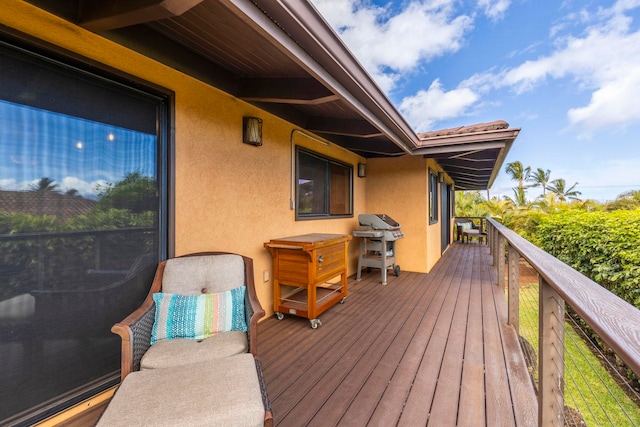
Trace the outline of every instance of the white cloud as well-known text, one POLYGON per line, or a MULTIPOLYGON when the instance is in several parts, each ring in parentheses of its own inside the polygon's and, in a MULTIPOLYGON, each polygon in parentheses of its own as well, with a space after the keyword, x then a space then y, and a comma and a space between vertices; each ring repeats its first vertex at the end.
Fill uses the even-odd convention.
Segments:
POLYGON ((478 7, 482 9, 485 15, 493 21, 497 21, 503 18, 505 14, 511 3, 511 0, 478 0, 478 7))
POLYGON ((468 87, 478 92, 485 93, 492 89, 508 87, 518 94, 529 91, 542 84, 548 79, 571 79, 579 90, 592 92, 588 105, 575 106, 567 112, 568 127, 582 135, 588 135, 598 130, 612 126, 622 126, 633 123, 640 123, 640 111, 637 107, 640 96, 640 31, 630 31, 632 19, 622 14, 629 9, 640 6, 640 0, 624 0, 617 3, 610 9, 602 9, 588 19, 583 17, 581 21, 589 20, 592 24, 580 37, 571 35, 559 36, 554 40, 555 50, 549 55, 525 62, 519 66, 498 72, 489 72, 473 76, 461 84, 461 87, 468 87))
POLYGON ((103 180, 95 181, 90 183, 81 179, 77 177, 68 176, 68 177, 63 178, 59 184, 61 192, 66 192, 72 189, 77 190, 80 195, 91 198, 95 198, 97 194, 95 189, 99 186, 103 187, 108 183, 103 180))
POLYGON ((478 102, 480 96, 468 88, 459 88, 448 91, 443 90, 442 86, 439 80, 433 81, 428 90, 421 90, 416 95, 404 98, 399 107, 400 111, 417 132, 422 132, 430 130, 437 121, 458 117, 465 114, 471 106, 478 102))
POLYGON ((24 181, 19 183, 14 179, 0 179, 0 190, 7 191, 21 191, 29 189, 30 182, 24 181))
POLYGON ((472 28, 472 18, 465 15, 456 16, 454 8, 455 0, 413 0, 403 5, 401 10, 394 15, 389 7, 380 7, 361 0, 312 0, 315 6, 339 34, 346 44, 383 90, 390 92, 396 85, 401 75, 411 72, 424 63, 436 57, 459 50, 463 43, 465 34, 472 28))
MULTIPOLYGON (((499 89, 508 88, 518 95, 530 91, 550 80, 565 80, 578 90, 591 95, 585 105, 575 105, 567 110, 567 128, 583 136, 588 136, 601 129, 613 126, 621 127, 640 122, 640 111, 637 107, 637 101, 640 97, 640 32, 632 30, 633 21, 628 15, 629 11, 640 7, 640 0, 619 0, 609 8, 599 8, 591 11, 583 8, 555 21, 550 34, 552 53, 524 62, 519 66, 498 70, 490 70, 472 76, 450 91, 445 91, 436 78, 428 90, 423 90, 401 101, 400 110, 418 131, 429 130, 436 121, 469 114, 471 107, 480 105, 479 98, 499 89)), ((474 17, 456 12, 457 1, 451 0, 410 0, 395 8, 391 2, 385 7, 377 6, 366 0, 312 0, 383 90, 390 93, 410 75, 434 58, 457 52, 465 42, 465 37, 472 28, 474 17)), ((502 19, 513 0, 477 0, 476 7, 492 20, 502 19)))
MULTIPOLYGON (((56 181, 58 185, 57 191, 64 193, 72 189, 76 189, 81 196, 89 198, 96 198, 97 194, 96 189, 100 186, 104 187, 107 183, 106 181, 102 180, 95 181, 90 183, 79 178, 69 176, 62 179, 60 182, 56 181)), ((40 179, 36 179, 29 181, 17 181, 14 179, 0 179, 0 190, 5 191, 29 191, 33 189, 33 187, 38 185, 40 179)))

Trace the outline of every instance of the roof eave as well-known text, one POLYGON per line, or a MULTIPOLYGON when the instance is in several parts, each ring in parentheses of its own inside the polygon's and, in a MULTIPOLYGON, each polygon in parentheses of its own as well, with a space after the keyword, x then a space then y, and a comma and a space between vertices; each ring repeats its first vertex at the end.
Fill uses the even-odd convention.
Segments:
POLYGON ((486 185, 486 189, 490 189, 495 181, 510 150, 521 129, 517 128, 509 129, 503 129, 434 136, 421 139, 421 147, 415 150, 412 154, 419 154, 427 157, 436 155, 461 153, 477 151, 494 150, 498 149, 498 154, 486 185))
POLYGON ((245 0, 226 0, 229 5, 246 15, 307 69, 315 78, 347 102, 369 122, 406 153, 412 153, 419 145, 419 138, 395 107, 311 3, 298 0, 256 0, 252 2, 245 0), (262 10, 262 15, 256 11, 255 6, 262 10), (284 32, 283 28, 287 29, 288 34, 284 32))

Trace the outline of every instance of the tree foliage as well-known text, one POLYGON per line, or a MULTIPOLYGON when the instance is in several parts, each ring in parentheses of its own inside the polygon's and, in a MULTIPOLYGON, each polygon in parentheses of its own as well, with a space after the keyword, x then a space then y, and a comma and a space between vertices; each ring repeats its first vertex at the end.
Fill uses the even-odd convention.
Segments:
POLYGON ((37 192, 52 191, 58 191, 59 185, 54 181, 47 177, 43 177, 34 184, 30 184, 30 189, 37 192))
POLYGON ((571 187, 567 188, 566 180, 560 178, 552 181, 550 185, 547 187, 550 192, 554 193, 558 200, 563 202, 569 200, 578 200, 581 192, 576 190, 578 183, 574 183, 571 187))
MULTIPOLYGON (((587 276, 640 309, 640 204, 640 191, 633 190, 622 194, 613 202, 604 205, 591 201, 561 200, 552 190, 534 202, 520 205, 510 198, 485 200, 479 192, 456 195, 456 216, 472 217, 477 216, 490 216, 521 235, 531 242, 587 276)), ((515 187, 513 192, 518 192, 520 187, 515 187)))
POLYGON ((157 209, 158 201, 155 182, 152 178, 144 176, 137 172, 134 172, 129 174, 122 180, 112 185, 111 184, 102 189, 98 198, 98 207, 100 210, 119 209, 124 209, 135 213, 139 213, 152 210, 157 209))
POLYGON ((547 169, 547 170, 540 168, 535 169, 537 170, 530 174, 529 181, 531 181, 533 187, 542 187, 543 192, 542 195, 544 196, 546 193, 546 189, 550 179, 550 175, 551 171, 547 169))
POLYGON ((508 163, 505 170, 510 177, 514 180, 518 182, 518 188, 521 189, 527 188, 524 183, 530 179, 531 173, 531 166, 525 166, 519 161, 513 161, 515 162, 508 163))

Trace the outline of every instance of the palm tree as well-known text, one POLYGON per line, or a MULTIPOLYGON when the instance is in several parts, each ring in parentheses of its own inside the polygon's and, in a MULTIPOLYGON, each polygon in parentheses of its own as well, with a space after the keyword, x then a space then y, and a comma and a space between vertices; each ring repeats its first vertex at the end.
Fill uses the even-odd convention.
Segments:
POLYGON ((484 199, 479 191, 459 191, 455 193, 455 212, 456 216, 469 217, 484 216, 484 212, 481 209, 484 199))
POLYGON ((550 213, 560 208, 559 202, 561 201, 557 198, 555 193, 550 193, 542 196, 534 203, 535 207, 543 212, 550 213))
POLYGON ((510 175, 511 179, 518 182, 518 188, 522 190, 526 188, 523 182, 530 180, 531 170, 531 166, 524 167, 520 161, 513 161, 515 162, 508 163, 505 171, 510 175))
POLYGON ((58 191, 58 184, 54 181, 47 177, 43 177, 36 183, 30 185, 30 189, 37 192, 54 191, 58 191))
POLYGON ((542 196, 544 197, 546 190, 550 177, 550 170, 545 170, 541 168, 537 168, 537 169, 534 173, 530 175, 529 180, 533 183, 532 186, 535 187, 541 186, 543 191, 542 196))
POLYGON ((488 212, 491 217, 500 221, 502 220, 506 213, 513 209, 513 203, 510 198, 500 199, 495 197, 483 203, 488 211, 488 212))
POLYGON ((526 207, 527 203, 526 196, 524 188, 517 187, 513 188, 514 196, 515 197, 511 198, 507 197, 506 199, 510 201, 516 208, 516 209, 520 209, 526 207))
POLYGON ((577 182, 567 189, 565 180, 560 178, 553 181, 547 187, 551 192, 555 194, 559 201, 565 202, 567 199, 574 200, 580 200, 579 197, 582 193, 574 189, 578 184, 577 182))

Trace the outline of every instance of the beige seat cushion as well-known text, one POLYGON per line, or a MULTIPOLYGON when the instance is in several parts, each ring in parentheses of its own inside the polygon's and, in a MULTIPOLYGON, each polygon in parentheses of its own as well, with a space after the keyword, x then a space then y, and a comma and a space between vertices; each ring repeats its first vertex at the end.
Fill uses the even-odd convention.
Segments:
POLYGON ((162 292, 184 295, 198 295, 206 293, 214 293, 227 291, 245 285, 245 271, 244 262, 241 256, 232 254, 199 256, 168 259, 163 273, 162 286, 162 292))
POLYGON ((128 375, 118 389, 97 426, 105 427, 158 426, 235 426, 263 426, 265 411, 254 359, 251 354, 243 354, 210 362, 195 363, 172 368, 138 371, 128 375))
POLYGON ((0 320, 26 320, 31 318, 35 312, 35 297, 29 294, 22 294, 6 300, 0 301, 0 320))
POLYGON ((231 331, 217 334, 203 340, 186 339, 182 338, 166 340, 162 340, 151 346, 143 356, 141 360, 141 369, 154 369, 171 367, 237 355, 248 352, 248 346, 247 333, 240 331, 231 331))

